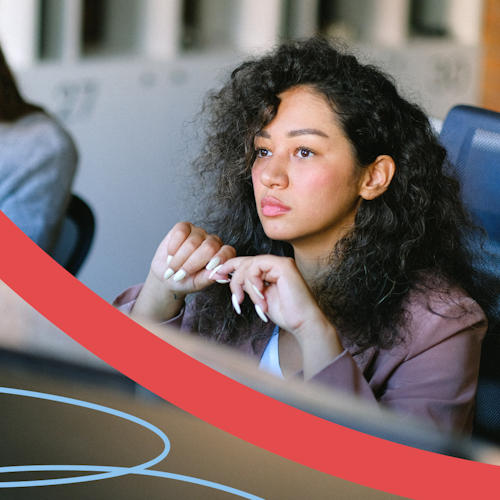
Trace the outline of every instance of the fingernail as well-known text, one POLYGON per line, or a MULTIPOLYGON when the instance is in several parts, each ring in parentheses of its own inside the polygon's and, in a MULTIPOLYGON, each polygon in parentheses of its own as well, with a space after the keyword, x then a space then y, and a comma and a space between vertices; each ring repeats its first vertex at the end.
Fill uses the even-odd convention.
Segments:
POLYGON ((253 289, 254 289, 257 294, 261 299, 265 299, 264 295, 260 292, 256 286, 252 284, 253 289))
POLYGON ((268 321, 268 319, 264 312, 262 310, 260 306, 256 304, 255 307, 255 309, 258 315, 262 320, 263 321, 267 323, 268 321))
POLYGON ((232 281, 229 279, 225 280, 216 280, 217 283, 224 284, 230 283, 232 281))
POLYGON ((233 306, 237 314, 239 315, 241 314, 241 310, 240 305, 238 302, 236 295, 233 293, 231 298, 233 306))
POLYGON ((173 269, 169 268, 168 268, 165 273, 164 275, 164 279, 167 280, 174 275, 175 271, 173 269))
POLYGON ((210 260, 206 267, 207 270, 212 270, 219 265, 220 265, 221 261, 221 259, 217 257, 215 257, 210 260))
POLYGON ((167 266, 169 266, 173 258, 173 256, 172 255, 168 255, 167 258, 167 266))
POLYGON ((209 279, 211 279, 213 275, 217 273, 217 271, 223 266, 221 265, 220 265, 213 269, 213 270, 209 277, 209 279))
POLYGON ((186 277, 187 273, 182 269, 181 269, 176 273, 175 274, 173 278, 173 281, 177 282, 180 281, 186 277))

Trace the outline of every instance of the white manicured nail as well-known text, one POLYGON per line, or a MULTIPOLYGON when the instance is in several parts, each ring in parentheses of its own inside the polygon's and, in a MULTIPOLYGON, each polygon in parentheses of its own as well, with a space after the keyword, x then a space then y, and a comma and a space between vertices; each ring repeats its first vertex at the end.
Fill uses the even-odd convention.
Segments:
POLYGON ((257 294, 261 299, 265 299, 264 295, 260 292, 256 286, 252 284, 253 289, 254 289, 257 294))
POLYGON ((172 255, 168 255, 167 258, 167 266, 169 266, 173 258, 173 256, 172 255))
POLYGON ((255 307, 255 309, 258 315, 262 320, 263 321, 267 323, 268 321, 268 319, 264 312, 262 310, 260 306, 256 304, 255 307))
POLYGON ((173 269, 169 268, 168 268, 165 273, 164 275, 164 279, 167 280, 174 275, 175 271, 173 269))
POLYGON ((223 266, 221 265, 220 265, 213 269, 213 270, 209 277, 209 279, 211 279, 213 275, 217 273, 217 271, 223 266))
POLYGON ((234 308, 238 315, 242 314, 241 313, 241 310, 240 305, 238 302, 236 295, 233 292, 232 297, 232 303, 234 308))
POLYGON ((176 273, 175 274, 173 278, 173 281, 177 282, 180 281, 186 277, 187 275, 186 271, 185 271, 182 269, 181 269, 176 273))
POLYGON ((212 270, 221 264, 221 259, 217 257, 213 257, 207 265, 206 268, 208 270, 212 270))
POLYGON ((230 283, 232 281, 229 279, 225 280, 216 280, 217 283, 224 284, 230 283))

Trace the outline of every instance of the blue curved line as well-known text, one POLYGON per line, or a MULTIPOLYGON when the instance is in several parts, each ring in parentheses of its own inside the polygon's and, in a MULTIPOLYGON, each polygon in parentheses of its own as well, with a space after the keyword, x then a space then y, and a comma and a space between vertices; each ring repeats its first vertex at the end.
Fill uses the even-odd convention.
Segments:
POLYGON ((132 415, 104 406, 75 399, 38 392, 12 388, 0 387, 0 393, 24 396, 54 401, 87 408, 113 415, 138 424, 152 431, 160 437, 164 443, 165 449, 158 457, 143 464, 131 467, 107 466, 56 465, 8 466, 0 467, 0 473, 56 471, 100 472, 96 474, 75 477, 40 480, 32 480, 0 482, 0 488, 10 488, 43 486, 80 483, 122 476, 130 474, 160 477, 196 484, 223 491, 251 500, 263 500, 262 498, 240 490, 213 482, 188 476, 147 469, 163 460, 168 454, 170 450, 170 442, 167 436, 159 429, 150 423, 132 415))
MULTIPOLYGON (((134 471, 133 468, 119 467, 67 465, 35 465, 33 466, 14 466, 0 467, 0 473, 30 472, 65 471, 91 472, 104 471, 106 472, 118 470, 118 475, 132 474, 165 478, 195 484, 230 493, 251 500, 265 500, 260 497, 254 495, 234 488, 210 481, 183 475, 161 471, 153 470, 140 470, 134 471)), ((0 483, 0 488, 28 487, 37 486, 48 486, 60 484, 71 484, 87 480, 92 475, 73 478, 64 478, 41 480, 29 480, 4 483, 0 483)))
POLYGON ((0 387, 0 393, 24 396, 54 401, 87 408, 113 415, 138 424, 150 430, 159 436, 164 443, 165 447, 164 451, 154 459, 148 462, 136 466, 144 469, 155 465, 163 460, 168 454, 170 450, 170 442, 165 433, 150 423, 132 415, 108 407, 84 401, 71 398, 54 395, 32 391, 10 388, 0 387))

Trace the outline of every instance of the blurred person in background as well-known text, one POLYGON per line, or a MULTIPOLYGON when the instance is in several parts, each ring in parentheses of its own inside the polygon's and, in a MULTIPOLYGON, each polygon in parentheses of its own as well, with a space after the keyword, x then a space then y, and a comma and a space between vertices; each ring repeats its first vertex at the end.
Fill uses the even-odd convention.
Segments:
POLYGON ((25 101, 20 93, 0 46, 0 210, 6 215, 27 235, 49 254, 54 247, 62 221, 70 199, 72 181, 76 171, 78 156, 73 140, 60 124, 40 107, 25 101))

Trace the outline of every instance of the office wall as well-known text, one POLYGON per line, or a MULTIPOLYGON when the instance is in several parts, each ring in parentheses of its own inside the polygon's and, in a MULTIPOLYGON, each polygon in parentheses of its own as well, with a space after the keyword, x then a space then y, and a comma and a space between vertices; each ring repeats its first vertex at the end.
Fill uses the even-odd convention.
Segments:
POLYGON ((80 162, 73 190, 89 202, 97 218, 97 231, 91 252, 79 275, 81 281, 109 301, 125 287, 143 280, 148 272, 150 261, 158 244, 176 221, 190 218, 191 206, 184 204, 186 165, 199 146, 199 140, 190 135, 193 129, 190 123, 199 108, 206 89, 216 84, 222 67, 227 66, 228 59, 189 58, 170 63, 159 63, 143 61, 103 61, 71 66, 45 65, 19 73, 19 80, 26 96, 61 118, 75 139, 80 153, 80 162))

